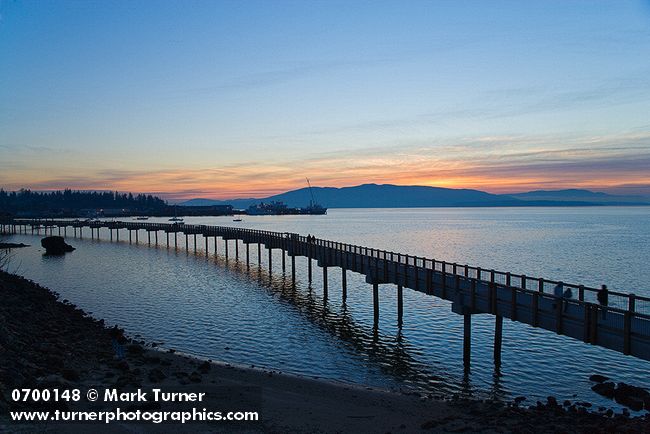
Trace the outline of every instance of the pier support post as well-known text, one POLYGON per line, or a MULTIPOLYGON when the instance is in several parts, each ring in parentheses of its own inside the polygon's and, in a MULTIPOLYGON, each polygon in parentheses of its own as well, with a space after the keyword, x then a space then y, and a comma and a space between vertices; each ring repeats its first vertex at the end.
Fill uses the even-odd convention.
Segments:
POLYGON ((258 243, 257 249, 258 253, 258 266, 262 267, 261 266, 261 243, 258 243))
POLYGON ((403 286, 401 285, 397 285, 397 309, 398 321, 398 325, 401 326, 403 322, 403 286))
MULTIPOLYGON (((119 242, 119 228, 116 228, 116 241, 119 242)), ((65 232, 65 227, 64 229, 64 234, 65 232)))
POLYGON ((175 250, 178 250, 178 241, 177 232, 174 232, 174 238, 175 250))
POLYGON ((324 299, 328 299, 328 268, 326 265, 322 267, 323 269, 323 295, 324 299))
POLYGON ((235 259, 238 260, 239 258, 239 251, 238 246, 239 242, 238 239, 235 239, 235 259))
POLYGON ((272 249, 270 248, 268 248, 268 262, 269 272, 269 276, 271 276, 272 272, 272 249))
POLYGON ((463 347, 463 359, 464 367, 467 371, 470 367, 471 355, 471 314, 465 312, 464 317, 464 324, 463 347))
POLYGON ((132 241, 132 232, 129 228, 128 233, 129 231, 129 242, 131 245, 132 241))
POLYGON ((208 251, 208 237, 204 235, 205 249, 205 255, 207 256, 209 252, 208 251))
POLYGON ((189 251, 189 235, 186 233, 185 232, 186 241, 185 243, 186 251, 189 251))
POLYGON ((286 271, 286 262, 285 253, 286 253, 284 249, 281 250, 282 256, 282 269, 283 275, 286 271))
POLYGON ((151 245, 151 232, 149 231, 147 231, 148 241, 148 245, 151 245))
POLYGON ((249 254, 250 248, 250 244, 248 243, 246 243, 246 264, 248 268, 250 264, 250 252, 249 254))
POLYGON ((503 323, 503 317, 499 315, 495 315, 495 325, 494 348, 494 365, 498 368, 501 364, 502 337, 503 323))
POLYGON ((197 235, 195 232, 193 235, 194 240, 193 245, 195 254, 197 251, 197 235))
POLYGON ((168 248, 170 243, 169 240, 169 232, 166 232, 166 242, 168 248))
POLYGON ((138 238, 139 229, 138 231, 136 228, 135 232, 136 244, 138 244, 139 243, 138 238))
POLYGON ((218 252, 217 247, 218 246, 217 241, 217 236, 214 236, 214 253, 216 256, 218 252))
POLYGON ((295 256, 291 256, 291 260, 292 264, 291 267, 292 281, 292 285, 296 286, 295 285, 296 281, 296 267, 295 256))
POLYGON ((379 298, 378 283, 373 283, 373 303, 374 321, 374 325, 377 326, 379 321, 379 298))
POLYGON ((345 303, 347 299, 347 272, 345 268, 342 268, 342 301, 345 303))
POLYGON ((228 243, 228 239, 224 239, 225 247, 225 255, 226 259, 228 259, 229 253, 228 243))
POLYGON ((311 257, 308 257, 308 282, 311 283, 312 281, 312 261, 311 257))

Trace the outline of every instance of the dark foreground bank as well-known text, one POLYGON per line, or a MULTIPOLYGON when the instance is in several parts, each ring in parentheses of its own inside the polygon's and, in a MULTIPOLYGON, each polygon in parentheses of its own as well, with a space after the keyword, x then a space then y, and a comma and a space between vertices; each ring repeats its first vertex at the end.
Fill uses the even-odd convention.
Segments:
POLYGON ((492 402, 464 401, 438 401, 415 395, 396 394, 367 388, 319 381, 260 369, 236 367, 220 363, 211 363, 166 351, 159 351, 141 341, 131 340, 123 341, 124 359, 116 359, 114 348, 116 332, 65 301, 59 301, 51 291, 20 277, 0 272, 0 423, 0 432, 120 432, 273 432, 282 433, 343 432, 347 433, 474 432, 515 432, 519 433, 560 432, 650 432, 650 418, 593 414, 575 405, 564 407, 553 400, 530 408, 492 402), (97 412, 114 411, 117 407, 130 412, 189 412, 193 409, 231 413, 257 412, 259 421, 163 423, 116 421, 88 426, 88 422, 47 422, 18 423, 11 420, 9 411, 93 411, 97 412), (22 389, 79 390, 79 400, 13 401, 12 390, 22 389), (201 402, 153 401, 153 388, 170 393, 205 394, 201 402), (105 402, 105 391, 128 392, 139 390, 147 394, 147 401, 105 402), (92 389, 98 391, 99 399, 91 402, 86 394, 92 389))

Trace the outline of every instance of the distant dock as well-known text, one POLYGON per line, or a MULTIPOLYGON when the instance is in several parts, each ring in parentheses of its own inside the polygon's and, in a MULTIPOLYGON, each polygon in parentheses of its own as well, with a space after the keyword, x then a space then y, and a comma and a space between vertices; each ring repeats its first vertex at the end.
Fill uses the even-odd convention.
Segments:
POLYGON ((291 261, 291 278, 294 285, 296 281, 296 256, 307 258, 308 280, 312 280, 313 262, 322 269, 323 277, 323 297, 329 297, 328 272, 335 266, 342 274, 340 296, 344 301, 347 296, 347 271, 364 274, 366 282, 372 286, 374 323, 377 327, 380 313, 379 284, 395 285, 397 301, 397 321, 401 325, 403 318, 403 289, 407 288, 444 299, 452 302, 452 311, 462 316, 464 321, 463 361, 467 368, 471 364, 471 320, 473 315, 482 314, 492 315, 495 319, 493 350, 495 366, 501 365, 503 317, 523 323, 646 360, 650 360, 650 298, 610 290, 608 306, 599 305, 596 300, 598 289, 574 284, 563 283, 564 289, 571 288, 574 298, 555 297, 552 291, 558 281, 498 271, 327 240, 307 237, 297 234, 219 226, 140 222, 12 219, 3 221, 0 227, 1 233, 22 233, 67 235, 67 229, 71 227, 75 236, 83 237, 83 229, 90 230, 92 238, 99 238, 100 230, 107 230, 110 240, 119 240, 121 231, 127 231, 129 240, 138 242, 140 233, 145 232, 149 243, 159 244, 159 234, 163 233, 168 247, 178 248, 178 234, 185 234, 185 248, 189 250, 189 236, 193 236, 196 250, 198 234, 203 238, 207 255, 210 238, 214 239, 214 251, 217 252, 219 237, 223 241, 225 257, 229 257, 232 251, 230 245, 233 240, 234 258, 239 259, 241 241, 245 250, 246 265, 250 265, 250 246, 255 244, 260 258, 262 246, 269 251, 268 268, 272 274, 272 250, 276 249, 282 252, 281 263, 282 271, 287 272, 287 260, 291 261))

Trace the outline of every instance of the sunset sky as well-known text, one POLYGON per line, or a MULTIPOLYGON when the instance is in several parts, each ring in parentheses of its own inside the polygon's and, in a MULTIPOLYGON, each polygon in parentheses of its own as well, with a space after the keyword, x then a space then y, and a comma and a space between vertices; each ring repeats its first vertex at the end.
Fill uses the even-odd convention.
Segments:
POLYGON ((492 192, 509 192, 576 187, 617 193, 650 195, 650 1, 351 1, 0 1, 0 187, 7 189, 104 189, 165 194, 169 199, 259 197, 305 186, 305 176, 318 186, 348 186, 369 182, 471 188, 492 192))

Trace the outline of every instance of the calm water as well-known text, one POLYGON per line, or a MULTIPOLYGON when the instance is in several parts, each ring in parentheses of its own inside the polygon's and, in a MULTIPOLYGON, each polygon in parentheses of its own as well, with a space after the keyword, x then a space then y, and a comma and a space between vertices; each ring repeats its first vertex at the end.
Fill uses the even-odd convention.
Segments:
MULTIPOLYGON (((650 388, 649 363, 521 324, 505 320, 501 376, 495 375, 492 360, 493 318, 485 314, 473 317, 472 369, 467 377, 462 372, 462 317, 451 313, 449 302, 404 289, 405 319, 402 329, 397 328, 394 286, 380 285, 381 316, 378 333, 372 333, 372 291, 361 276, 348 272, 348 301, 343 306, 340 296, 340 273, 334 268, 329 271, 330 297, 325 304, 322 297, 322 275, 316 267, 311 288, 307 283, 306 258, 297 258, 297 288, 290 286, 290 272, 282 276, 280 252, 273 253, 274 277, 268 277, 266 250, 262 250, 262 268, 257 267, 257 248, 251 245, 251 269, 233 259, 234 247, 231 241, 230 260, 225 262, 223 242, 219 242, 219 254, 214 257, 212 239, 206 256, 203 239, 199 236, 195 255, 191 236, 189 253, 185 251, 185 240, 179 235, 179 251, 166 247, 164 233, 159 233, 159 247, 148 247, 146 232, 140 232, 139 245, 129 244, 127 231, 123 231, 119 242, 107 243, 108 231, 102 231, 102 240, 78 239, 68 239, 78 250, 63 257, 43 257, 38 238, 27 234, 12 238, 34 246, 17 250, 12 265, 20 273, 52 289, 109 324, 119 323, 131 333, 195 355, 237 363, 268 367, 299 374, 394 389, 416 389, 438 395, 467 394, 479 397, 493 396, 510 399, 521 394, 533 399, 554 395, 561 399, 578 399, 617 408, 612 401, 602 399, 590 390, 589 375, 595 373, 650 388)), ((605 282, 612 289, 650 295, 650 208, 502 208, 494 209, 367 209, 331 210, 327 216, 270 216, 246 217, 239 224, 226 217, 186 218, 187 223, 216 224, 293 232, 418 255, 595 286, 605 282)), ((245 257, 244 246, 240 246, 240 260, 245 257)))

